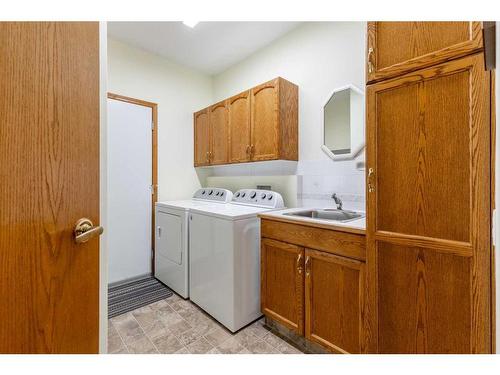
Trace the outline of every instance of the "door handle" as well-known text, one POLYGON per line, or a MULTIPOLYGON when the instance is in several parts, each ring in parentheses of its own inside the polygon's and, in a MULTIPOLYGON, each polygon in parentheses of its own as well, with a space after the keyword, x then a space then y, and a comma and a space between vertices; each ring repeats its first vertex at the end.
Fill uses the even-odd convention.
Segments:
POLYGON ((157 228, 158 234, 158 238, 161 238, 161 228, 159 225, 157 228))
POLYGON ((310 274, 310 256, 306 256, 305 267, 305 272, 306 276, 309 276, 310 274))
POLYGON ((297 269, 299 274, 302 274, 302 269, 303 271, 302 264, 302 254, 299 253, 297 257, 296 264, 297 269))
POLYGON ((76 243, 85 243, 90 239, 103 233, 103 227, 99 226, 94 227, 94 226, 91 220, 87 218, 81 218, 76 222, 74 230, 74 239, 76 243))
POLYGON ((368 73, 372 73, 374 69, 374 67, 372 59, 374 51, 372 47, 371 46, 368 50, 367 60, 368 66, 368 73))
POLYGON ((374 179, 374 173, 375 173, 373 168, 369 168, 368 179, 367 177, 368 183, 368 191, 369 193, 373 193, 375 191, 375 187, 373 179, 374 179))

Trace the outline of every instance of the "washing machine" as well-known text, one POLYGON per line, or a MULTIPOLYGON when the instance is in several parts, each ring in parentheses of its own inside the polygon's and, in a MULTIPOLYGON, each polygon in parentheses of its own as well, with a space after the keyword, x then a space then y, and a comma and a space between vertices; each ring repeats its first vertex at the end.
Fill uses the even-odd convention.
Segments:
POLYGON ((260 221, 258 213, 284 208, 282 196, 277 192, 265 190, 243 189, 235 193, 229 204, 191 209, 189 214, 190 226, 189 236, 190 246, 190 299, 233 333, 262 316, 260 309, 260 221))
POLYGON ((198 189, 191 199, 174 201, 157 202, 155 206, 155 265, 154 276, 178 294, 184 298, 189 298, 189 210, 196 208, 201 208, 215 206, 223 206, 232 200, 233 193, 227 189, 213 188, 198 189))

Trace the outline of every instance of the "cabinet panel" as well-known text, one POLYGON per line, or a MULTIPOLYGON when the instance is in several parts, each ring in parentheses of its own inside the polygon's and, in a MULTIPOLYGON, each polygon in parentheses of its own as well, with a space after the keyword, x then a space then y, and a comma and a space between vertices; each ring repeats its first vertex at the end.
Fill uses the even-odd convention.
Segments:
POLYGON ((369 82, 383 79, 403 74, 407 72, 425 67, 479 51, 482 47, 481 22, 368 22, 367 76, 369 82))
POLYGON ((252 159, 256 161, 277 159, 279 156, 278 114, 278 99, 277 90, 278 80, 275 80, 256 87, 252 89, 251 107, 252 109, 252 127, 251 131, 252 143, 251 148, 252 159))
POLYGON ((228 130, 228 116, 226 102, 224 101, 210 107, 210 114, 209 118, 210 124, 210 141, 211 145, 210 156, 210 164, 224 164, 228 162, 228 141, 229 137, 228 130))
POLYGON ((421 352, 432 353, 452 352, 486 353, 491 351, 490 313, 490 110, 489 73, 484 70, 482 53, 411 73, 367 87, 367 214, 367 281, 369 308, 365 332, 370 351, 409 353, 421 352), (402 282, 400 288, 394 288, 392 281, 402 282))
POLYGON ((378 297, 379 313, 379 353, 468 353, 472 352, 471 343, 472 296, 471 285, 471 258, 438 253, 432 250, 378 243, 378 273, 379 293, 378 297))
POLYGON ((250 140, 251 123, 250 90, 228 99, 228 104, 229 127, 230 131, 229 156, 229 162, 233 163, 242 162, 246 162, 250 160, 250 150, 251 138, 250 140))
POLYGON ((208 165, 210 161, 209 159, 210 145, 210 134, 209 113, 208 109, 204 109, 194 114, 194 166, 201 166, 208 165))
POLYGON ((262 239, 261 244, 261 302, 262 312, 266 315, 295 331, 298 334, 303 334, 304 330, 304 316, 303 312, 304 306, 304 278, 303 274, 304 260, 304 251, 302 247, 297 246, 269 239, 262 239))
POLYGON ((306 248, 305 279, 305 294, 306 338, 319 343, 334 352, 345 353, 360 353, 361 349, 362 327, 363 286, 364 266, 361 262, 306 248))

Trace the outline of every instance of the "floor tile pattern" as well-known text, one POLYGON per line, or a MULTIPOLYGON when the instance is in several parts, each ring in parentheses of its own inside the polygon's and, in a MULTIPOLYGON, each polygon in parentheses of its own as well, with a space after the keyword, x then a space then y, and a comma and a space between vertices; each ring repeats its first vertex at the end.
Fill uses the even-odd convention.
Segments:
POLYGON ((115 354, 139 353, 144 354, 162 353, 168 354, 302 354, 302 352, 268 330, 264 325, 263 318, 233 334, 191 302, 184 300, 175 294, 168 298, 113 318, 109 320, 108 331, 108 353, 115 354))

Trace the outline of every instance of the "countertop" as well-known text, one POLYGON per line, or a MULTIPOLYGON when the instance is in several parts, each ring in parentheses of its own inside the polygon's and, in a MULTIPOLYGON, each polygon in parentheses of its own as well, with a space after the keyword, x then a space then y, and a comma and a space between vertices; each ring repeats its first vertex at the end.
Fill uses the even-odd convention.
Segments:
POLYGON ((366 217, 350 221, 345 223, 327 220, 307 218, 307 217, 285 215, 283 214, 301 211, 319 209, 316 207, 299 207, 297 208, 293 208, 267 212, 259 214, 262 219, 266 219, 290 223, 322 228, 351 233, 360 234, 365 234, 366 222, 366 217))

